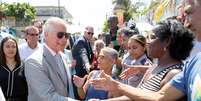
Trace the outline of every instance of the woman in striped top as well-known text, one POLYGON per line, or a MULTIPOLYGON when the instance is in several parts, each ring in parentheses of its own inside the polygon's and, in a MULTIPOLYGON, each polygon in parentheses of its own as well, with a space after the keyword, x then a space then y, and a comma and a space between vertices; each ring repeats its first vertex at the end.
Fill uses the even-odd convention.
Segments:
POLYGON ((169 19, 162 22, 158 23, 156 27, 151 31, 156 35, 156 39, 152 40, 148 48, 148 55, 153 58, 157 58, 158 59, 158 63, 156 67, 148 69, 142 81, 139 85, 138 87, 145 90, 157 92, 158 91, 162 88, 164 84, 171 80, 172 76, 173 77, 181 71, 183 66, 183 62, 182 61, 186 59, 188 57, 193 46, 193 38, 194 38, 192 34, 189 34, 187 30, 182 30, 181 24, 177 21, 172 19, 169 19))
MULTIPOLYGON (((168 82, 173 76, 180 72, 183 65, 182 60, 186 59, 190 53, 191 50, 193 46, 193 42, 194 38, 193 33, 187 29, 183 27, 183 25, 179 22, 175 20, 168 19, 166 20, 161 22, 157 24, 157 26, 153 29, 152 33, 156 35, 156 39, 152 40, 149 46, 148 47, 148 55, 152 57, 153 58, 157 58, 158 60, 157 66, 152 69, 151 67, 146 73, 143 79, 143 80, 139 86, 139 89, 134 88, 130 87, 111 79, 112 78, 102 72, 100 79, 91 81, 91 82, 97 90, 98 89, 102 89, 107 90, 110 92, 119 92, 123 95, 127 95, 116 98, 107 100, 110 101, 121 101, 142 100, 154 100, 154 98, 163 98, 160 96, 166 96, 168 101, 168 97, 166 95, 171 93, 172 92, 166 93, 161 91, 156 94, 151 92, 155 92, 161 89, 166 90, 164 84, 168 82), (150 96, 155 96, 151 99, 150 96), (146 90, 148 91, 143 91, 146 90)), ((180 93, 182 92, 176 91, 178 96, 178 92, 180 93)), ((171 85, 170 89, 173 89, 171 85)))
MULTIPOLYGON (((145 90, 157 92, 158 91, 162 88, 164 84, 171 80, 171 78, 177 74, 182 70, 183 64, 182 60, 184 60, 188 57, 193 46, 193 38, 194 38, 192 34, 189 34, 187 30, 183 30, 180 23, 177 21, 172 19, 168 19, 157 24, 152 31, 155 36, 155 39, 154 39, 150 42, 147 50, 149 57, 154 58, 158 60, 155 67, 151 68, 148 69, 145 74, 141 82, 138 86, 138 88, 145 90)), ((139 68, 130 68, 124 71, 127 71, 121 74, 122 75, 126 75, 126 77, 129 77, 129 75, 135 74, 140 72, 139 68)))

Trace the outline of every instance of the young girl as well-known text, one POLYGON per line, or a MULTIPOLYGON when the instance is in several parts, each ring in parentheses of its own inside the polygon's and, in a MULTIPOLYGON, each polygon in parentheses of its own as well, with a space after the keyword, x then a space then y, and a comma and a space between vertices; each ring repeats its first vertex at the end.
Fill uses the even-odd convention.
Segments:
MULTIPOLYGON (((152 64, 150 60, 148 58, 146 54, 146 38, 144 36, 137 34, 139 35, 133 35, 133 36, 129 38, 128 43, 128 52, 124 57, 122 61, 122 63, 123 71, 127 69, 128 68, 132 68, 133 65, 150 65, 152 64)), ((136 87, 140 82, 144 74, 145 73, 139 73, 135 74, 131 76, 126 80, 121 81, 126 84, 128 84, 134 87, 136 87)))

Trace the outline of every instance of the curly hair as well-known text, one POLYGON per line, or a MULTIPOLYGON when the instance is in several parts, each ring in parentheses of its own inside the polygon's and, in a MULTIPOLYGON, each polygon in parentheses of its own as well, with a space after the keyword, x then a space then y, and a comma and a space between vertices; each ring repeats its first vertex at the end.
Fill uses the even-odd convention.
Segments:
POLYGON ((183 26, 182 23, 181 23, 176 20, 170 19, 166 19, 166 20, 159 22, 154 30, 153 30, 156 36, 157 37, 162 41, 167 40, 167 38, 170 42, 168 49, 171 57, 177 60, 185 60, 190 54, 190 52, 193 47, 194 33, 188 29, 183 26))

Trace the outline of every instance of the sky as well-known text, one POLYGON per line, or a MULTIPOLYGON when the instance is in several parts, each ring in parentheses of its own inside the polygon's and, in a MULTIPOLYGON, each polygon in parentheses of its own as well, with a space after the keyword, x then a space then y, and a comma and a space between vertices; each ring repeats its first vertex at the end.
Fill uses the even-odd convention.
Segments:
MULTIPOLYGON (((112 14, 113 5, 112 4, 112 0, 60 0, 60 6, 64 6, 67 8, 68 12, 70 12, 74 19, 73 20, 73 24, 71 30, 69 29, 70 31, 74 31, 75 29, 75 27, 80 27, 77 29, 84 29, 84 27, 89 25, 94 27, 95 31, 95 35, 97 35, 102 32, 101 31, 103 26, 103 24, 106 19, 106 17, 112 14)), ((58 0, 0 0, 0 2, 12 3, 13 2, 27 2, 31 5, 36 6, 58 6, 58 0)))

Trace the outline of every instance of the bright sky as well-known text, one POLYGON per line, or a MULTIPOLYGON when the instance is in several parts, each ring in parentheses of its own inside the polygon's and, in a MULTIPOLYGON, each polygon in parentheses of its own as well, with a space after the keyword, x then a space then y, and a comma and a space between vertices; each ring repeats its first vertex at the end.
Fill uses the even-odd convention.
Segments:
MULTIPOLYGON (((61 6, 65 6, 70 13, 71 13, 74 18, 73 22, 75 27, 80 25, 80 29, 83 29, 85 26, 90 25, 94 27, 95 29, 95 33, 96 35, 100 33, 102 29, 104 21, 105 21, 106 17, 106 15, 108 16, 112 14, 112 8, 113 8, 112 4, 112 0, 60 0, 60 4, 61 6)), ((14 2, 29 2, 30 5, 39 6, 58 6, 58 0, 0 0, 0 2, 5 2, 9 3, 14 2)))

